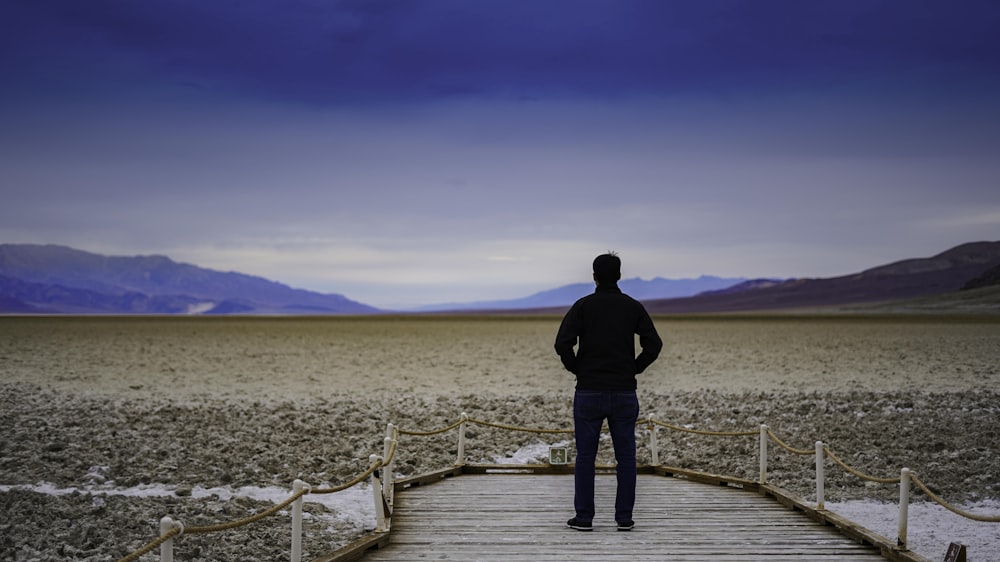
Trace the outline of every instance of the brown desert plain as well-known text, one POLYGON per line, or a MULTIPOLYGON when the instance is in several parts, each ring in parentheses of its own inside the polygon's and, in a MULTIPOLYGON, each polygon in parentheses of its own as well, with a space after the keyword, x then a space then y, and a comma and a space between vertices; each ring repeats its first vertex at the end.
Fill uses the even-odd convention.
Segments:
MULTIPOLYGON (((182 318, 172 317, 0 317, 0 560, 118 560, 157 536, 159 519, 167 514, 193 526, 228 522, 274 505, 261 489, 288 495, 297 477, 315 486, 340 484, 365 470, 373 453, 380 453, 387 421, 407 430, 435 430, 458 420, 462 412, 483 420, 536 428, 570 428, 574 377, 562 369, 552 347, 559 316, 473 316, 269 317, 182 318)), ((1000 491, 1000 315, 776 314, 654 317, 666 345, 658 361, 639 378, 642 411, 668 423, 706 430, 753 430, 765 423, 790 446, 807 449, 820 439, 858 471, 890 478, 907 466, 946 500, 960 506, 997 506, 1000 491)), ((288 516, 284 512, 246 527, 213 534, 183 536, 176 541, 177 560, 287 560, 289 549, 288 516)), ((757 469, 757 439, 708 437, 659 429, 660 461, 666 465, 754 479, 757 469)), ((316 503, 306 496, 305 560, 321 556, 361 536, 375 523, 357 507, 364 502, 316 503)), ((474 426, 468 430, 467 461, 491 463, 568 440, 566 435, 540 436, 474 426)), ((448 466, 455 461, 455 433, 401 438, 395 471, 405 477, 448 466)), ((827 469, 827 502, 896 502, 896 486, 869 484, 830 465, 827 469)), ((770 481, 803 498, 813 498, 813 461, 775 448, 769 463, 770 481)), ((980 523, 965 535, 947 538, 969 544, 969 560, 1000 560, 1000 523, 980 523)), ((910 530, 912 548, 930 559, 941 560, 948 543, 910 530)), ((650 462, 644 429, 639 429, 639 462, 650 462)), ((946 527, 957 516, 947 512, 933 526, 946 527)), ((611 462, 610 446, 602 446, 602 462, 611 462)), ((927 500, 915 491, 914 503, 927 500)))

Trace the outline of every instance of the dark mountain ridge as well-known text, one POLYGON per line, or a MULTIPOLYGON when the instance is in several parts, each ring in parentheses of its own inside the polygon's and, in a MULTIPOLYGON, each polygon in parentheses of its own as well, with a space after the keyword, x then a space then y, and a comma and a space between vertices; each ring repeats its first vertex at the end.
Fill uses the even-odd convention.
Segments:
POLYGON ((868 269, 858 273, 830 278, 814 278, 794 279, 776 283, 764 282, 744 290, 731 289, 678 299, 659 299, 646 301, 647 309, 652 313, 732 312, 837 306, 911 299, 945 294, 961 290, 967 283, 984 275, 987 271, 1000 265, 1000 241, 963 244, 928 258, 907 259, 868 269))
POLYGON ((962 288, 962 290, 970 290, 1000 285, 1000 264, 987 270, 977 277, 967 282, 962 288))

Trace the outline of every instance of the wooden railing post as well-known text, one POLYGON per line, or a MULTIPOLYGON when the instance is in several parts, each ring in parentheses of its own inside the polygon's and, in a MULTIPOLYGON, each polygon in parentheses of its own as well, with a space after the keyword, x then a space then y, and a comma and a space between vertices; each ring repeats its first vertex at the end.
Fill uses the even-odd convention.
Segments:
POLYGON ((909 495, 910 487, 910 469, 904 467, 901 469, 900 486, 900 498, 898 527, 897 546, 902 550, 906 550, 909 495))
POLYGON ((648 423, 648 427, 650 434, 650 438, 651 463, 654 467, 659 465, 658 447, 656 426, 653 422, 653 415, 652 413, 647 416, 648 423))
POLYGON ((396 441, 393 439, 394 425, 388 422, 386 430, 386 436, 384 439, 384 450, 383 459, 390 459, 383 468, 383 494, 386 499, 388 506, 391 508, 393 504, 394 492, 394 471, 393 467, 394 463, 394 459, 389 456, 392 451, 392 447, 396 441))
MULTIPOLYGON (((292 504, 291 514, 292 524, 291 549, 291 562, 301 562, 302 554, 302 516, 303 500, 301 495, 292 504)), ((306 488, 306 483, 299 479, 293 481, 292 491, 295 495, 306 488)))
POLYGON ((457 456, 456 465, 465 465, 465 433, 468 417, 467 413, 463 412, 461 414, 461 422, 459 426, 458 444, 457 451, 457 456))
MULTIPOLYGON (((160 544, 160 558, 161 562, 173 562, 173 537, 160 544)), ((163 536, 174 529, 174 521, 168 516, 164 516, 160 521, 160 535, 163 536)))
POLYGON ((822 441, 816 441, 815 446, 816 480, 816 509, 821 510, 825 509, 824 505, 825 483, 824 467, 825 457, 822 441))
POLYGON ((760 469, 759 470, 759 484, 764 485, 767 481, 767 444, 768 436, 767 431, 769 427, 765 424, 760 424, 759 456, 760 469))
MULTIPOLYGON (((386 512, 386 507, 380 475, 380 469, 376 469, 371 476, 371 485, 373 492, 373 500, 375 505, 376 521, 376 526, 375 531, 380 532, 384 532, 388 531, 386 512)), ((370 455, 370 462, 373 464, 382 460, 378 455, 370 455)))

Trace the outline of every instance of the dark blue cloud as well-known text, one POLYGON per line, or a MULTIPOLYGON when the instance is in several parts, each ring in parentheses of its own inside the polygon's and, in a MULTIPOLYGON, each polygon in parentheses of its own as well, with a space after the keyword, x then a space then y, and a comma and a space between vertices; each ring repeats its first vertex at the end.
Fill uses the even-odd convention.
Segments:
POLYGON ((111 87, 195 87, 231 95, 320 104, 456 96, 501 96, 515 99, 550 96, 652 96, 719 94, 788 89, 857 88, 876 80, 891 87, 919 86, 997 88, 1000 60, 1000 4, 990 1, 941 2, 857 0, 806 2, 795 0, 634 1, 548 0, 321 1, 165 0, 161 2, 41 0, 5 3, 0 12, 0 70, 10 90, 86 91, 111 87))

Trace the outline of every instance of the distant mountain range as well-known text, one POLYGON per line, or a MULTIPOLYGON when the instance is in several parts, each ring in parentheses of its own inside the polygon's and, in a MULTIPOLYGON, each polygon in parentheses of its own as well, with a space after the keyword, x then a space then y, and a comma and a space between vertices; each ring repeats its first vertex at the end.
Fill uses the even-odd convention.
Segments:
MULTIPOLYGON (((864 310, 875 312, 906 310, 1000 312, 1000 241, 967 243, 928 258, 913 258, 871 268, 861 272, 832 278, 758 279, 703 277, 685 280, 669 280, 658 278, 648 282, 638 279, 622 280, 619 285, 624 292, 644 302, 649 312, 666 314, 738 312, 801 309, 826 309, 864 306, 864 310), (967 293, 960 296, 949 296, 960 291, 967 293), (933 302, 932 297, 945 297, 933 302), (676 290, 675 297, 667 292, 676 290)), ((449 306, 450 310, 507 310, 514 308, 522 312, 561 313, 577 298, 593 291, 592 283, 570 285, 517 300, 449 306)))
MULTIPOLYGON (((529 296, 517 299, 471 302, 473 303, 451 303, 431 305, 415 309, 420 312, 445 311, 520 310, 570 305, 578 299, 594 291, 594 282, 586 282, 567 285, 533 294, 529 296)), ((747 278, 723 278, 704 275, 694 279, 668 279, 657 277, 648 281, 637 278, 625 279, 618 282, 622 291, 639 300, 659 299, 691 296, 707 291, 722 289, 738 284, 746 282, 747 278)))
MULTIPOLYGON (((234 272, 221 272, 176 262, 164 256, 110 257, 55 245, 1 244, 0 249, 0 314, 370 314, 386 312, 338 294, 323 294, 289 287, 267 279, 234 272)), ((704 276, 693 279, 629 279, 619 282, 623 291, 644 302, 651 313, 698 313, 831 307, 923 299, 967 289, 985 295, 985 306, 1000 312, 1000 303, 994 303, 1000 271, 1000 242, 976 242, 961 245, 929 258, 907 259, 841 277, 810 279, 753 279, 704 276)), ((575 283, 519 299, 438 305, 417 311, 480 311, 561 312, 577 299, 593 291, 592 283, 575 283)), ((973 302, 965 297, 947 302, 973 302)))
POLYGON ((323 294, 297 289, 259 277, 232 272, 219 272, 173 261, 165 256, 109 257, 55 245, 20 245, 0 244, 0 312, 17 313, 122 314, 223 314, 246 313, 269 314, 365 314, 379 312, 376 308, 353 301, 339 294, 323 294))

